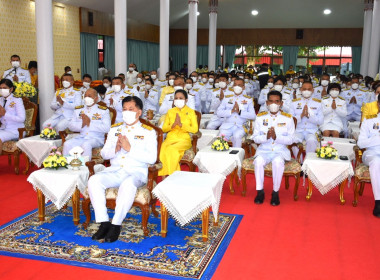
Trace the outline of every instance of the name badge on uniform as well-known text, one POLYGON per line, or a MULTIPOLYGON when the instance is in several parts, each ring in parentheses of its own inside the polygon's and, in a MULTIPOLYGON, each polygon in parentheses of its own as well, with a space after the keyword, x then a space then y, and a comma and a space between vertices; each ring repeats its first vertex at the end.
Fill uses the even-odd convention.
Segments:
POLYGON ((117 136, 121 134, 121 132, 122 128, 118 128, 115 134, 115 136, 117 136))
POLYGON ((10 108, 13 108, 16 104, 16 103, 12 101, 9 105, 10 108))
POLYGON ((228 103, 229 104, 233 104, 233 99, 230 99, 228 103))
POLYGON ((69 96, 73 96, 74 94, 74 92, 70 92, 68 95, 69 96))
POLYGON ((92 120, 101 120, 101 115, 98 113, 96 113, 92 115, 92 120))
POLYGON ((373 129, 378 130, 380 127, 379 128, 379 123, 374 123, 373 125, 373 129))
POLYGON ((277 125, 278 127, 282 127, 286 126, 286 123, 278 123, 277 125))
POLYGON ((86 113, 82 110, 81 112, 80 110, 79 116, 80 116, 86 113))
POLYGON ((20 73, 17 75, 21 76, 24 76, 24 73, 20 73))
POLYGON ((135 140, 143 140, 144 138, 144 136, 140 136, 136 135, 134 137, 135 140))
POLYGON ((263 126, 268 126, 268 119, 263 119, 263 126))
POLYGON ((170 97, 169 101, 173 101, 174 100, 174 96, 170 96, 170 97))
POLYGON ((316 107, 310 107, 310 109, 316 110, 318 108, 316 107))
POLYGON ((220 98, 220 95, 218 94, 217 93, 216 98, 220 98))
POLYGON ((297 109, 302 109, 302 103, 298 103, 297 106, 296 110, 297 109))
POLYGON ((243 100, 241 103, 241 104, 246 105, 248 103, 247 100, 243 100))

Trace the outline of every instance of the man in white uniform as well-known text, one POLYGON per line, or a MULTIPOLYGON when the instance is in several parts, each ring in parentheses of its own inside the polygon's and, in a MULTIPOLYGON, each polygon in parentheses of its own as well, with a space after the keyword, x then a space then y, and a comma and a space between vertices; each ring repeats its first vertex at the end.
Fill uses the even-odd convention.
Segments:
POLYGON ((15 82, 24 82, 31 83, 31 79, 29 70, 21 68, 21 60, 19 56, 17 55, 13 55, 12 54, 10 64, 11 62, 12 67, 4 72, 3 77, 4 78, 9 79, 15 82))
POLYGON ((134 69, 136 69, 136 65, 134 63, 130 63, 129 66, 128 71, 126 75, 126 85, 129 86, 133 86, 137 81, 137 76, 138 72, 134 69))
POLYGON ((107 242, 113 242, 118 239, 121 229, 121 224, 133 203, 137 189, 145 185, 147 181, 148 173, 148 165, 155 163, 157 156, 157 140, 155 131, 150 127, 140 123, 138 118, 142 115, 143 109, 143 104, 140 98, 133 96, 128 96, 123 101, 123 122, 113 125, 108 135, 106 143, 101 152, 102 158, 111 160, 111 166, 100 172, 94 175, 89 179, 88 186, 89 195, 94 209, 96 222, 101 224, 98 230, 92 237, 93 240, 99 240, 103 239, 107 242), (105 192, 107 188, 119 188, 116 203, 115 213, 111 223, 107 212, 105 192))

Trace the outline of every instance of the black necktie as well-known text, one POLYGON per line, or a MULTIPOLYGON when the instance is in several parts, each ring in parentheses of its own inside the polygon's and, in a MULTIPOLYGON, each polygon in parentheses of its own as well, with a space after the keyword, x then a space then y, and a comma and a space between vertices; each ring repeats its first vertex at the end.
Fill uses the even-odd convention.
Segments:
POLYGON ((7 99, 4 98, 4 103, 3 107, 4 109, 7 102, 7 99))

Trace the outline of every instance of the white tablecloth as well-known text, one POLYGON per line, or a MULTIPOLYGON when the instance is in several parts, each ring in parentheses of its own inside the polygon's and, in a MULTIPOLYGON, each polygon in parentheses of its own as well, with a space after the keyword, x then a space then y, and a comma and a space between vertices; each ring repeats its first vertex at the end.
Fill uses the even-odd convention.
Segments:
POLYGON ((213 139, 218 136, 219 132, 219 130, 200 129, 200 131, 202 134, 201 138, 199 140, 198 138, 197 147, 200 150, 207 146, 210 146, 213 139))
POLYGON ((231 148, 227 151, 216 151, 210 148, 212 146, 207 146, 198 151, 193 161, 194 164, 198 166, 200 172, 205 173, 217 173, 221 174, 225 176, 229 175, 237 166, 239 178, 241 173, 241 165, 244 158, 245 151, 241 148, 231 148), (229 154, 233 150, 237 150, 240 151, 236 154, 229 154))
POLYGON ((189 222, 206 209, 211 206, 215 220, 217 222, 219 207, 223 185, 225 178, 222 174, 209 174, 192 172, 176 171, 155 187, 153 193, 167 209, 168 211, 182 226, 189 222))
MULTIPOLYGON (((79 170, 72 170, 70 166, 70 169, 60 168, 58 170, 46 169, 41 169, 34 172, 28 177, 27 181, 30 182, 35 190, 37 188, 41 190, 45 196, 47 200, 51 200, 55 205, 57 209, 61 209, 67 202, 73 194, 77 187, 82 194, 85 190, 87 185, 89 174, 88 168, 85 166, 81 166, 79 170)), ((96 173, 106 168, 102 165, 96 165, 96 173)))
POLYGON ((339 157, 340 156, 347 156, 349 159, 351 161, 355 159, 355 153, 353 149, 357 142, 353 139, 340 138, 328 137, 323 137, 322 145, 326 145, 329 141, 333 142, 333 146, 337 149, 339 157))
POLYGON ((354 171, 352 166, 351 161, 347 160, 346 161, 338 159, 337 160, 331 159, 332 160, 322 159, 318 158, 315 153, 307 153, 306 157, 302 166, 302 170, 306 174, 313 184, 320 192, 323 196, 325 194, 338 185, 346 179, 354 175, 354 171))
POLYGON ((54 146, 58 147, 62 145, 62 141, 61 139, 53 140, 47 140, 43 139, 38 135, 22 139, 17 142, 17 146, 22 150, 35 165, 39 167, 41 166, 44 160, 48 155, 50 152, 52 147, 54 146))

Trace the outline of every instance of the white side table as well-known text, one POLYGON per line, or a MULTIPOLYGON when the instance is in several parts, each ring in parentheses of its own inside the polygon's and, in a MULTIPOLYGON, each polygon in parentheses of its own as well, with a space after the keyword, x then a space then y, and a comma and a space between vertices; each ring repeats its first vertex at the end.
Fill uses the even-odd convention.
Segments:
POLYGON ((354 148, 356 145, 356 140, 352 139, 341 138, 329 137, 323 137, 323 140, 321 141, 322 145, 326 145, 329 141, 333 142, 333 146, 337 149, 339 157, 340 156, 347 156, 350 161, 352 161, 355 159, 355 155, 354 148))

